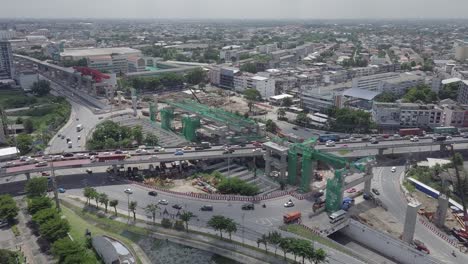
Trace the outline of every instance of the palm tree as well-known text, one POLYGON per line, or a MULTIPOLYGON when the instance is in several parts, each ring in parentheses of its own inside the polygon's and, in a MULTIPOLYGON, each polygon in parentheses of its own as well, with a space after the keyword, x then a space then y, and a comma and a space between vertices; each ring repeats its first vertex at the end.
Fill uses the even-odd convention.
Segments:
POLYGON ((262 238, 258 238, 256 242, 257 242, 257 246, 259 249, 260 245, 260 244, 264 243, 263 242, 262 238))
POLYGON ((263 234, 262 235, 261 240, 265 247, 265 251, 268 252, 267 246, 268 244, 268 239, 267 235, 263 234))
POLYGON ((279 119, 283 119, 285 117, 286 113, 286 112, 284 108, 279 108, 277 111, 278 120, 279 119))
POLYGON ((226 219, 224 216, 218 215, 216 215, 212 217, 207 223, 208 226, 211 227, 216 231, 220 230, 220 237, 223 238, 222 233, 222 232, 225 228, 226 224, 226 219))
POLYGON ((291 251, 291 238, 282 238, 279 244, 279 246, 282 250, 284 255, 284 259, 286 260, 286 254, 291 251))
POLYGON ((134 221, 136 221, 136 215, 137 201, 131 201, 129 205, 129 210, 132 211, 133 215, 134 221))
POLYGON ((281 234, 279 232, 275 231, 274 231, 268 234, 268 240, 270 244, 274 245, 275 249, 275 257, 277 254, 277 250, 282 238, 281 234))
POLYGON ((178 217, 184 222, 185 222, 186 228, 187 233, 188 231, 188 223, 191 219, 194 216, 192 212, 189 212, 185 211, 178 217))
POLYGON ((87 200, 87 203, 89 206, 90 202, 90 201, 93 197, 93 193, 97 191, 94 188, 90 187, 85 187, 83 191, 83 195, 85 196, 87 200))
POLYGON ((227 231, 229 235, 229 239, 232 240, 231 234, 234 232, 234 233, 237 232, 237 225, 232 219, 228 219, 230 220, 226 227, 226 233, 227 231))
POLYGON ((310 260, 315 264, 325 263, 327 258, 327 254, 323 249, 319 248, 319 249, 313 251, 312 257, 308 259, 310 260))
POLYGON ((109 201, 108 195, 104 193, 100 193, 98 198, 99 198, 99 202, 105 206, 105 213, 107 213, 107 209, 109 201))
POLYGON ((111 200, 109 203, 110 206, 114 208, 115 212, 115 216, 117 216, 117 212, 116 207, 118 204, 118 200, 111 200))
POLYGON ((254 105, 253 101, 248 101, 249 112, 252 112, 252 109, 254 105))
POLYGON ((158 205, 154 204, 150 204, 145 207, 145 212, 152 215, 153 224, 155 224, 156 213, 159 209, 158 205))

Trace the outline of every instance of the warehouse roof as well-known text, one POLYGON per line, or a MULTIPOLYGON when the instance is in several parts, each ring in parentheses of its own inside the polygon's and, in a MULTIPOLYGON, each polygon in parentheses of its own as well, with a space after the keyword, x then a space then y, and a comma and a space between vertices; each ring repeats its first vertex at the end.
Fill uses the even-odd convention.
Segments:
POLYGON ((373 100, 376 96, 380 94, 380 92, 376 92, 363 89, 354 88, 350 88, 352 89, 345 90, 343 94, 345 96, 351 97, 368 100, 373 100))

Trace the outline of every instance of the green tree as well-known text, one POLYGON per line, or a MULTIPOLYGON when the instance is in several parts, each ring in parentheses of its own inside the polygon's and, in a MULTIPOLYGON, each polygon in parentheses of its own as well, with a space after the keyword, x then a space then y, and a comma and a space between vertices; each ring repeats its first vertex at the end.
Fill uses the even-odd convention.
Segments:
POLYGON ((41 235, 42 236, 47 240, 50 242, 53 242, 57 240, 66 236, 70 229, 70 226, 67 220, 59 218, 53 218, 46 222, 41 225, 40 226, 39 231, 41 235))
POLYGON ((91 199, 93 199, 95 193, 97 193, 96 189, 91 187, 85 187, 83 190, 83 194, 85 198, 86 196, 87 202, 87 203, 89 206, 91 199))
POLYGON ((327 255, 325 251, 322 249, 320 248, 316 250, 312 250, 311 253, 308 254, 308 259, 315 264, 326 263, 327 261, 327 255))
POLYGON ((260 239, 260 243, 264 244, 265 250, 265 252, 268 252, 268 241, 269 243, 267 235, 263 234, 262 235, 260 239))
MULTIPOLYGON (((73 241, 68 238, 69 237, 65 237, 60 239, 59 239, 52 244, 52 252, 55 257, 58 258, 58 263, 62 263, 66 260, 65 259, 70 257, 74 255, 81 256, 85 254, 85 250, 79 242, 73 241)), ((77 263, 82 263, 81 261, 77 263)))
POLYGON ((143 140, 143 131, 141 126, 135 126, 132 130, 133 138, 138 144, 142 144, 143 140))
POLYGON ((197 68, 187 73, 185 77, 187 83, 191 85, 197 85, 199 84, 206 79, 206 75, 205 71, 201 68, 197 68))
POLYGON ((48 186, 48 182, 47 178, 43 178, 40 177, 36 178, 32 178, 28 180, 25 187, 25 191, 28 193, 28 197, 39 197, 44 196, 47 192, 48 186))
POLYGON ((105 206, 105 213, 107 213, 107 208, 109 204, 109 200, 108 195, 104 193, 100 193, 99 196, 99 203, 105 206))
POLYGON ((179 217, 185 224, 186 230, 188 233, 188 222, 194 217, 193 213, 188 211, 184 211, 179 217))
POLYGON ((91 199, 94 199, 96 204, 96 208, 100 208, 98 207, 99 199, 99 194, 96 190, 95 192, 92 192, 91 195, 91 199))
POLYGON ((145 207, 145 211, 147 214, 151 214, 153 222, 153 224, 155 224, 156 214, 159 209, 160 209, 157 204, 149 204, 145 207))
POLYGON ((310 119, 307 115, 307 113, 304 113, 302 112, 296 115, 296 123, 306 126, 310 123, 310 119))
POLYGON ((227 219, 229 220, 226 225, 225 230, 229 235, 229 239, 232 240, 232 233, 238 232, 237 231, 237 224, 231 219, 227 219))
POLYGON ((277 250, 282 239, 281 233, 277 232, 279 231, 274 231, 270 233, 269 233, 267 237, 268 238, 268 242, 275 247, 275 257, 277 254, 277 250))
POLYGON ((59 215, 56 209, 52 208, 47 208, 36 212, 32 217, 32 221, 38 225, 40 225, 48 221, 53 218, 58 218, 59 216, 59 215))
POLYGON ((49 81, 45 80, 40 80, 36 82, 35 82, 32 87, 31 89, 32 93, 33 93, 38 96, 44 96, 48 94, 49 94, 50 90, 51 90, 49 81))
POLYGON ((456 82, 456 83, 445 84, 439 92, 439 96, 440 100, 446 99, 450 99, 455 100, 457 99, 460 83, 456 82))
POLYGON ((33 139, 31 135, 25 134, 19 134, 18 136, 17 134, 16 140, 17 146, 19 150, 21 155, 27 154, 32 148, 33 139))
POLYGON ((283 99, 282 102, 282 106, 285 107, 290 107, 293 103, 293 102, 292 98, 288 97, 287 97, 283 99))
POLYGON ((244 72, 247 72, 255 74, 259 71, 258 70, 256 64, 252 63, 248 62, 250 63, 246 63, 242 65, 241 64, 240 70, 244 72))
POLYGON ((384 102, 391 103, 395 102, 398 98, 394 93, 390 92, 383 92, 374 99, 374 101, 379 102, 384 102))
POLYGON ((170 219, 164 218, 163 218, 161 222, 162 227, 166 228, 170 228, 172 227, 172 223, 170 219))
POLYGON ((110 206, 114 208, 115 214, 116 217, 117 215, 117 210, 116 208, 119 202, 117 201, 119 200, 111 200, 109 203, 110 206))
POLYGON ((285 115, 286 117, 286 112, 285 108, 279 108, 277 111, 277 115, 279 120, 284 119, 285 115))
POLYGON ((215 230, 220 232, 220 237, 223 238, 222 233, 225 229, 227 224, 227 221, 225 217, 220 215, 215 215, 214 217, 213 215, 207 223, 207 225, 215 230))
POLYGON ((254 105, 254 102, 252 101, 248 101, 248 104, 249 112, 252 112, 252 109, 254 105))
POLYGON ((129 205, 129 209, 133 214, 134 221, 136 221, 136 213, 137 205, 137 201, 131 201, 129 205))
POLYGON ((147 133, 145 136, 144 143, 145 145, 152 146, 156 146, 158 144, 159 140, 159 138, 153 133, 147 133))
POLYGON ((40 211, 44 209, 47 209, 52 207, 52 203, 50 199, 50 198, 43 196, 41 197, 37 197, 31 198, 28 202, 28 210, 31 215, 35 214, 35 213, 40 211))
POLYGON ((257 101, 261 100, 261 95, 259 91, 255 89, 251 88, 252 89, 246 89, 244 92, 244 96, 247 100, 252 101, 257 101))
POLYGON ((413 103, 417 101, 421 101, 424 103, 430 103, 434 102, 438 100, 437 94, 431 90, 431 88, 426 85, 423 84, 409 89, 403 97, 403 101, 407 102, 411 102, 413 103))
POLYGON ((273 133, 276 133, 278 127, 277 126, 277 125, 273 120, 269 119, 266 122, 266 127, 265 125, 266 131, 273 133))
POLYGON ((347 108, 335 109, 330 110, 330 116, 333 117, 333 121, 331 121, 331 126, 335 131, 346 132, 366 133, 370 131, 374 124, 372 123, 371 114, 365 111, 361 110, 355 110, 347 108))
POLYGON ((28 119, 26 119, 23 123, 24 128, 26 132, 27 133, 29 134, 33 132, 34 130, 34 126, 32 121, 29 117, 28 119))
POLYGON ((9 195, 0 195, 0 217, 6 219, 10 222, 12 222, 17 215, 19 210, 14 199, 9 195))
POLYGON ((417 65, 415 61, 411 61, 410 65, 411 67, 415 67, 417 65))
POLYGON ((289 252, 291 252, 292 240, 292 238, 285 238, 281 239, 281 240, 279 244, 280 249, 281 248, 283 252, 284 258, 286 261, 286 254, 289 252))
POLYGON ((5 249, 0 249, 0 263, 5 264, 17 264, 18 262, 18 253, 5 249))

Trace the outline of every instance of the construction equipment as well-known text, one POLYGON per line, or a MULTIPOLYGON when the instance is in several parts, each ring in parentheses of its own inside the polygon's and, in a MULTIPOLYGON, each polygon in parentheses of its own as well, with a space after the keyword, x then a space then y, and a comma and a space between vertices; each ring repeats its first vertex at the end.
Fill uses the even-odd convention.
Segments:
POLYGON ((93 80, 97 83, 99 83, 104 79, 110 79, 110 76, 107 75, 100 72, 100 71, 86 67, 80 66, 74 66, 73 68, 77 71, 81 73, 83 75, 91 76, 93 80))

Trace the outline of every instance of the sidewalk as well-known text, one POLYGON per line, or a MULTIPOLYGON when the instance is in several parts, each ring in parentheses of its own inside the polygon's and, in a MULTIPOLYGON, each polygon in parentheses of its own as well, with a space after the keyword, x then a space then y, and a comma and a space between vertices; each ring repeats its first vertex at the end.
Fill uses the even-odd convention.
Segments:
MULTIPOLYGON (((152 237, 160 239, 167 239, 172 242, 189 246, 223 255, 245 263, 285 263, 283 258, 282 251, 278 248, 278 256, 276 257, 243 246, 207 236, 192 233, 180 232, 172 229, 156 228, 152 225, 148 224, 148 216, 136 214, 137 222, 130 221, 135 225, 153 231, 152 237)), ((345 263, 350 264, 363 262, 345 254, 316 242, 312 242, 314 247, 323 249, 329 254, 329 263, 345 263)), ((70 203, 81 208, 87 200, 83 197, 67 195, 65 199, 70 203), (78 198, 80 201, 74 200, 78 198)), ((189 221, 189 230, 193 230, 199 232, 218 236, 219 232, 207 228, 191 225, 189 221)), ((258 248, 256 241, 245 239, 233 234, 232 240, 239 243, 244 243, 245 245, 258 248)), ((124 217, 117 217, 112 220, 128 223, 128 219, 124 217)), ((117 212, 122 215, 127 215, 128 211, 117 208, 117 212)), ((275 249, 273 246, 267 245, 268 251, 274 253, 275 249)), ((294 255, 287 253, 287 258, 294 261, 294 255)), ((161 219, 156 219, 156 223, 160 224, 161 219)), ((304 238, 291 234, 292 237, 304 238)), ((261 250, 265 248, 264 245, 260 245, 261 250)), ((223 238, 228 235, 223 233, 223 238)), ((238 232, 242 229, 240 226, 238 232)))

